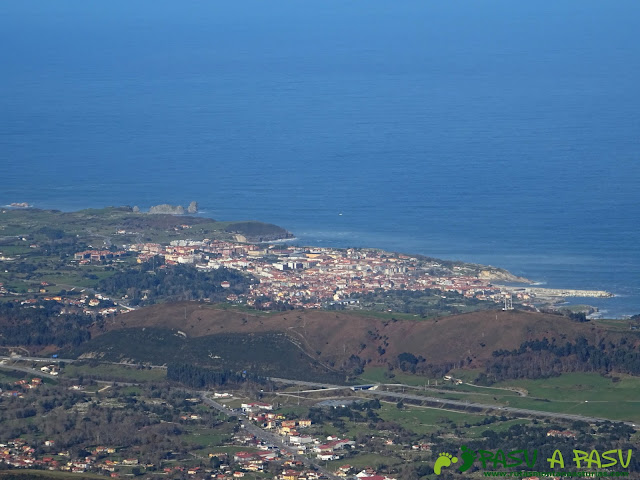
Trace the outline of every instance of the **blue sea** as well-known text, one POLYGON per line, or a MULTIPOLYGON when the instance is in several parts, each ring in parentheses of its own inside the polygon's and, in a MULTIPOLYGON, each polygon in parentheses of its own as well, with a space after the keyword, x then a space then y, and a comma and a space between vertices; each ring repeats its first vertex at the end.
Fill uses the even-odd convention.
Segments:
POLYGON ((220 1, 113 0, 108 2, 23 0, 0 5, 0 204, 27 201, 38 207, 66 210, 117 205, 184 204, 197 199, 203 214, 218 219, 255 219, 276 223, 294 232, 302 244, 330 246, 367 246, 496 265, 551 287, 612 290, 617 298, 588 301, 613 318, 640 313, 640 46, 637 31, 640 2, 587 0, 443 2, 423 0, 349 2, 332 0, 220 1))

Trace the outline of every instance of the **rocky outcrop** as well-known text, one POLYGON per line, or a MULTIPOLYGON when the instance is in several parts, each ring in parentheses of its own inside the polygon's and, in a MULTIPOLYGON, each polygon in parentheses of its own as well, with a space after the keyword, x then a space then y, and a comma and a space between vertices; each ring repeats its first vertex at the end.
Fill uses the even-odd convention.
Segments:
POLYGON ((254 243, 266 242, 285 239, 294 238, 294 235, 283 228, 272 224, 254 221, 247 221, 245 222, 235 222, 229 225, 225 230, 228 233, 233 234, 236 241, 254 243))
POLYGON ((163 214, 180 215, 184 215, 185 213, 194 214, 198 212, 198 205, 196 201, 192 201, 189 205, 185 211, 184 207, 180 205, 175 206, 167 204, 163 204, 150 207, 149 212, 151 214, 163 214))
POLYGON ((185 214, 185 209, 180 205, 174 206, 167 204, 163 204, 159 205, 150 207, 149 214, 164 214, 181 215, 185 214))
POLYGON ((532 282, 528 279, 514 275, 507 271, 502 269, 491 268, 489 269, 480 270, 478 274, 479 278, 484 280, 495 281, 504 281, 518 283, 530 283, 532 282))

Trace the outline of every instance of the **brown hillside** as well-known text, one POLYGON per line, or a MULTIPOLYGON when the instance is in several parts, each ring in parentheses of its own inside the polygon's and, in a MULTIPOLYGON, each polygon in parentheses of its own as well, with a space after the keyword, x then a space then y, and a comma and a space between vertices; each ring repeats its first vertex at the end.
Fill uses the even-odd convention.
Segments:
MULTIPOLYGON (((103 331, 126 328, 153 327, 179 329, 191 337, 228 333, 284 332, 316 359, 319 351, 322 360, 339 366, 353 354, 373 364, 393 363, 399 353, 408 352, 425 357, 430 364, 453 363, 471 358, 478 367, 497 349, 516 349, 523 341, 545 337, 559 341, 571 341, 581 334, 591 341, 598 341, 607 332, 589 323, 575 323, 564 317, 539 313, 512 311, 484 311, 430 320, 384 320, 353 313, 318 311, 293 311, 268 315, 248 313, 196 303, 159 304, 116 317, 103 331)), ((94 332, 95 337, 102 332, 94 332)))

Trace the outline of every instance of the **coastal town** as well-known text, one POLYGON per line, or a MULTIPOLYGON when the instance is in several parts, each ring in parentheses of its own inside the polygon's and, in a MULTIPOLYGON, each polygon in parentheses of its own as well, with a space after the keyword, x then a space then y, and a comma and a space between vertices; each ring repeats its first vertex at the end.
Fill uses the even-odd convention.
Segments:
MULTIPOLYGON (((99 233, 90 227, 68 234, 45 225, 33 231, 23 227, 12 227, 18 235, 6 237, 0 251, 0 261, 7 267, 0 279, 0 297, 20 299, 24 306, 38 308, 43 301, 64 306, 62 313, 113 316, 158 300, 147 300, 144 292, 138 300, 123 292, 107 291, 99 285, 99 280, 139 265, 163 269, 180 266, 202 272, 235 271, 247 279, 242 289, 233 289, 233 282, 222 279, 218 286, 229 291, 224 295, 216 295, 215 302, 225 301, 262 310, 295 309, 361 309, 424 315, 428 311, 435 312, 434 305, 438 298, 446 299, 454 307, 443 310, 439 314, 462 313, 480 308, 521 308, 533 310, 554 306, 569 297, 612 297, 611 293, 604 291, 542 288, 499 268, 385 251, 372 248, 342 248, 299 246, 290 243, 291 233, 276 226, 245 222, 231 229, 215 230, 217 222, 189 217, 143 214, 127 209, 107 209, 102 215, 115 215, 108 227, 102 226, 99 233), (417 309, 402 309, 385 299, 400 292, 416 297, 424 293, 432 298, 429 304, 417 309), (47 251, 58 243, 85 246, 59 256, 63 263, 49 257, 47 251), (142 228, 127 226, 131 222, 149 224, 142 228), (19 265, 24 272, 14 272, 14 267, 19 265), (46 263, 37 259, 47 255, 46 263), (158 222, 168 224, 161 229, 158 222), (261 232, 251 237, 249 232, 261 232)), ((18 209, 2 211, 19 220, 18 209)), ((26 209, 32 215, 41 215, 38 211, 26 209)), ((91 220, 81 219, 81 225, 91 220)), ((74 214, 64 221, 71 222, 74 214)))
POLYGON ((267 309, 272 301, 286 302, 296 308, 321 308, 333 303, 357 304, 353 297, 377 290, 403 290, 420 291, 432 289, 459 293, 466 296, 485 300, 500 301, 502 292, 482 276, 488 278, 492 275, 487 271, 482 271, 477 275, 473 268, 462 266, 446 267, 436 260, 421 260, 416 257, 370 249, 303 248, 294 246, 245 244, 219 241, 204 240, 200 241, 176 241, 169 245, 151 244, 134 244, 129 247, 129 251, 134 252, 140 262, 147 261, 156 255, 162 257, 167 265, 192 264, 198 269, 209 270, 223 267, 242 271, 259 279, 259 284, 252 285, 245 299, 231 294, 226 300, 252 305, 264 298, 271 299, 261 305, 267 309))
MULTIPOLYGON (((590 297, 609 297, 611 293, 600 291, 556 290, 525 286, 495 285, 495 281, 526 281, 501 270, 471 264, 444 262, 438 260, 383 251, 378 249, 352 248, 343 249, 278 245, 261 245, 205 239, 201 241, 181 240, 165 245, 155 243, 133 244, 127 250, 136 255, 139 262, 145 262, 156 256, 162 257, 166 265, 189 264, 203 270, 226 268, 242 271, 259 279, 259 284, 253 284, 245 297, 229 294, 227 301, 261 306, 268 309, 273 301, 285 302, 295 308, 321 308, 336 304, 358 308, 358 297, 371 292, 396 290, 413 291, 434 290, 457 293, 467 298, 497 303, 513 309, 513 300, 525 307, 533 308, 537 298, 577 296, 590 297)), ((82 262, 112 258, 124 255, 124 251, 98 253, 82 252, 82 262)))
MULTIPOLYGON (((155 243, 137 243, 109 249, 92 249, 75 252, 69 261, 69 266, 78 268, 113 265, 141 264, 159 259, 163 262, 160 268, 169 268, 176 265, 192 266, 200 271, 214 271, 222 268, 238 271, 254 279, 247 292, 240 294, 229 292, 225 301, 268 310, 276 304, 305 309, 335 308, 360 309, 362 297, 367 294, 394 291, 423 292, 428 291, 459 295, 467 299, 493 303, 505 309, 514 309, 514 304, 531 309, 569 296, 592 297, 612 297, 609 292, 564 289, 560 290, 535 287, 520 283, 526 281, 503 270, 472 264, 452 262, 367 248, 338 248, 304 247, 281 244, 261 244, 204 239, 200 240, 176 240, 167 244, 155 243)), ((61 312, 108 316, 131 311, 126 298, 117 299, 95 292, 91 293, 73 288, 65 295, 45 295, 51 291, 49 282, 43 282, 26 293, 45 294, 42 298, 28 298, 21 301, 22 305, 37 307, 38 301, 56 302, 67 307, 61 312)), ((16 295, 0 282, 0 296, 16 295)), ((223 289, 232 286, 224 280, 220 285, 223 289)), ((116 234, 126 234, 125 230, 117 230, 116 234)))

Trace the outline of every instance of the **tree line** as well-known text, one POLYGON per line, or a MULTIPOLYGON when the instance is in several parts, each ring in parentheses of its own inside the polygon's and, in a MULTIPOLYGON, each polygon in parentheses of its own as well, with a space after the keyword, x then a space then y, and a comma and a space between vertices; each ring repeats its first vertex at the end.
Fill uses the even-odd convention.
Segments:
POLYGON ((226 370, 216 371, 191 364, 183 363, 174 363, 167 366, 167 378, 193 388, 201 388, 213 386, 220 386, 230 384, 240 384, 248 381, 252 381, 258 383, 265 383, 264 378, 247 371, 239 372, 234 372, 230 370, 226 370))
POLYGON ((487 375, 495 381, 518 378, 541 378, 558 375, 565 372, 592 371, 607 373, 614 372, 627 373, 636 375, 640 374, 640 352, 624 338, 615 343, 602 341, 591 345, 585 337, 578 337, 575 342, 558 343, 554 338, 550 342, 546 337, 541 340, 531 340, 522 343, 518 349, 510 350, 497 350, 492 353, 493 358, 487 366, 487 375))
POLYGON ((0 335, 0 345, 15 345, 34 346, 55 345, 59 347, 68 346, 77 346, 91 338, 89 328, 94 320, 91 316, 74 314, 61 315, 62 306, 53 302, 40 302, 36 308, 26 308, 15 302, 0 303, 0 321, 2 325, 2 331, 0 335))
POLYGON ((210 271, 199 270, 192 266, 182 265, 168 266, 164 265, 164 261, 160 256, 132 268, 119 272, 114 275, 99 282, 98 289, 110 295, 120 297, 128 296, 132 305, 152 304, 161 301, 172 301, 195 300, 207 298, 213 301, 226 301, 226 297, 231 293, 238 295, 247 291, 252 279, 236 270, 221 268, 210 271), (229 289, 221 286, 221 282, 229 282, 229 289))

